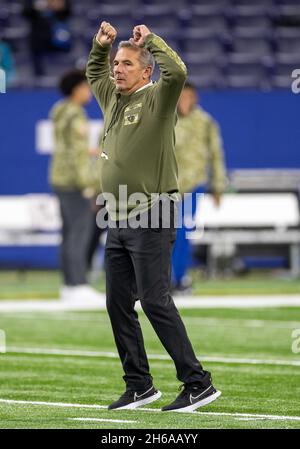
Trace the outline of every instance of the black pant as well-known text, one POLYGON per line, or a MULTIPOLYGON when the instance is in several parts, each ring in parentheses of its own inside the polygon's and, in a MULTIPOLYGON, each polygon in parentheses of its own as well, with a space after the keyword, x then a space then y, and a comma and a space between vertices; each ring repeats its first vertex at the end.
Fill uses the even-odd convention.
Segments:
POLYGON ((73 286, 87 283, 86 275, 87 271, 87 257, 88 247, 90 239, 92 227, 92 220, 94 219, 89 200, 83 197, 80 191, 65 192, 55 190, 59 200, 62 220, 61 263, 64 281, 65 285, 73 286))
POLYGON ((100 243, 100 238, 103 233, 106 229, 101 228, 98 226, 96 221, 98 210, 94 212, 93 213, 93 218, 91 230, 90 240, 88 245, 87 256, 87 267, 89 270, 92 268, 92 264, 94 256, 99 247, 100 243))
POLYGON ((168 228, 150 228, 124 229, 120 227, 108 230, 105 255, 107 302, 107 307, 111 322, 116 344, 125 374, 123 378, 126 383, 128 389, 142 390, 148 388, 152 383, 149 367, 142 334, 137 314, 134 308, 136 298, 139 297, 143 309, 163 345, 175 363, 178 379, 184 383, 196 383, 206 386, 210 381, 210 373, 203 371, 201 364, 197 360, 178 311, 170 294, 171 254, 177 231, 172 226, 168 228))

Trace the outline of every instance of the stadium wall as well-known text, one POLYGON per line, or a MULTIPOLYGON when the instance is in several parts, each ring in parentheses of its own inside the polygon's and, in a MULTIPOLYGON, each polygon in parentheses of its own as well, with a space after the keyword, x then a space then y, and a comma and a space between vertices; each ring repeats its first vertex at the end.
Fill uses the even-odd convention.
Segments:
MULTIPOLYGON (((229 169, 246 168, 300 168, 300 156, 299 145, 300 139, 299 114, 299 100, 298 96, 288 91, 259 92, 227 91, 221 92, 200 92, 200 101, 205 109, 215 117, 219 123, 222 131, 226 156, 226 162, 229 169)), ((36 132, 37 123, 41 120, 47 120, 50 108, 59 97, 55 90, 26 91, 20 90, 13 90, 0 96, 0 195, 16 195, 28 193, 39 193, 50 192, 47 178, 49 159, 49 154, 42 154, 37 151, 36 132)), ((86 108, 89 116, 93 120, 102 118, 101 114, 95 100, 86 108)))

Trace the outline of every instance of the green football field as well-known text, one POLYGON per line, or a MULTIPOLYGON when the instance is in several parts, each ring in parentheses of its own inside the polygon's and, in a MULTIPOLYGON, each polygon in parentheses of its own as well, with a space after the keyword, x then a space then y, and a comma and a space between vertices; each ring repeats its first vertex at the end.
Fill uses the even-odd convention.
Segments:
MULTIPOLYGON (((285 274, 278 273, 274 275, 274 271, 254 271, 239 277, 220 277, 211 279, 207 278, 204 273, 197 269, 190 270, 190 272, 193 282, 192 294, 204 296, 217 295, 227 296, 228 295, 253 295, 296 294, 300 294, 300 278, 292 278, 285 274)), ((10 271, 4 270, 0 272, 0 299, 31 299, 33 298, 46 299, 58 298, 59 294, 59 290, 61 283, 61 276, 59 272, 55 270, 12 270, 10 271)), ((105 292, 105 286, 104 273, 100 271, 98 278, 93 282, 93 286, 101 292, 105 292)))
POLYGON ((160 400, 137 411, 109 411, 105 408, 123 392, 124 386, 121 367, 116 351, 109 322, 105 311, 63 312, 2 312, 0 318, 0 327, 6 334, 7 352, 0 354, 0 428, 94 428, 127 429, 176 428, 184 429, 225 428, 300 428, 300 351, 300 342, 295 337, 300 326, 300 313, 298 308, 270 308, 266 309, 222 309, 180 310, 197 353, 206 369, 211 371, 215 386, 223 392, 218 400, 194 413, 159 412, 160 407, 172 401, 178 393, 179 383, 176 378, 174 367, 144 315, 139 312, 155 386, 164 394, 160 400))

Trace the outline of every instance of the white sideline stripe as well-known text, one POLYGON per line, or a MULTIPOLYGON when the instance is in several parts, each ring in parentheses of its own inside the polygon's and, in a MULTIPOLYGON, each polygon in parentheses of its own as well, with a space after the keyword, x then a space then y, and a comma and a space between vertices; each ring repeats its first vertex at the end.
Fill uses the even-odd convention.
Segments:
POLYGON ((236 420, 241 421, 255 421, 264 420, 267 418, 252 418, 248 417, 250 418, 236 418, 236 420))
POLYGON ((240 296, 224 296, 198 297, 188 296, 184 297, 176 296, 174 298, 177 308, 192 308, 256 308, 281 307, 300 307, 300 295, 292 294, 290 295, 262 295, 240 296))
MULTIPOLYGON (((178 308, 192 309, 203 308, 256 308, 279 307, 300 307, 300 294, 289 294, 287 295, 264 295, 230 296, 205 296, 201 297, 197 296, 174 296, 174 300, 178 308)), ((93 301, 78 303, 78 301, 63 302, 55 298, 48 300, 31 299, 26 300, 22 299, 4 300, 0 300, 0 312, 11 311, 23 312, 32 311, 60 311, 83 310, 105 310, 105 293, 99 301, 93 301)), ((140 310, 141 306, 138 302, 136 309, 140 310)))
POLYGON ((250 320, 246 319, 222 318, 200 317, 193 317, 183 316, 182 318, 187 325, 192 326, 199 326, 199 324, 207 326, 219 326, 231 328, 241 327, 250 328, 272 328, 289 329, 300 328, 300 321, 276 320, 260 320, 254 319, 250 320))
MULTIPOLYGON (((57 355, 70 356, 93 357, 99 357, 117 359, 119 360, 119 355, 114 352, 88 351, 77 350, 41 348, 25 348, 10 346, 7 349, 6 354, 13 353, 20 353, 42 355, 57 355)), ((197 356, 201 361, 208 362, 235 364, 243 364, 266 365, 296 366, 300 366, 300 360, 282 360, 260 359, 229 357, 211 356, 197 356)), ((154 360, 159 360, 172 361, 168 355, 160 354, 149 354, 147 358, 154 360)))
MULTIPOLYGON (((207 326, 215 326, 215 325, 232 328, 232 327, 259 328, 265 327, 272 328, 289 329, 300 328, 300 321, 276 320, 266 320, 230 318, 195 317, 189 316, 184 316, 183 321, 190 326, 198 326, 199 324, 207 326)), ((67 312, 57 314, 54 312, 43 314, 43 312, 21 314, 14 312, 6 312, 6 317, 16 319, 24 320, 40 318, 44 320, 73 321, 77 322, 108 323, 108 317, 104 316, 88 317, 72 315, 67 312)))
POLYGON ((136 423, 139 421, 129 420, 124 420, 110 419, 92 418, 68 418, 68 420, 81 421, 86 421, 103 422, 120 423, 136 423))
MULTIPOLYGON (((6 404, 27 405, 36 405, 54 407, 77 408, 82 408, 102 410, 105 409, 107 410, 107 406, 92 404, 76 404, 70 403, 52 402, 36 401, 16 400, 6 399, 0 398, 0 403, 6 404)), ((271 415, 263 414, 234 413, 220 412, 199 412, 196 411, 192 412, 184 412, 189 414, 191 413, 195 414, 199 416, 203 415, 218 416, 227 416, 245 418, 270 419, 271 420, 285 420, 300 421, 300 416, 271 415)), ((132 411, 160 412, 162 411, 157 408, 145 408, 141 407, 132 411)), ((164 412, 167 413, 173 413, 171 412, 164 412)))

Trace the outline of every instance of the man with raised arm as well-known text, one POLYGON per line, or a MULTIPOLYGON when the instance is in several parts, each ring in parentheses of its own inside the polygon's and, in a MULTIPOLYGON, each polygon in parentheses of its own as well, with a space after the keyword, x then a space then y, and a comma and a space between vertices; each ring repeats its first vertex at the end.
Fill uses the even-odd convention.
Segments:
POLYGON ((174 128, 176 121, 176 105, 187 75, 186 67, 179 57, 161 38, 154 34, 144 25, 135 26, 132 37, 129 41, 120 42, 113 63, 113 78, 110 73, 109 58, 111 47, 117 35, 115 28, 108 22, 102 22, 94 41, 87 65, 87 78, 104 115, 104 131, 101 143, 101 186, 108 199, 107 208, 112 221, 108 231, 105 255, 107 302, 107 307, 117 347, 125 375, 126 390, 122 396, 110 405, 108 409, 133 409, 159 399, 161 394, 153 385, 137 313, 134 308, 136 297, 140 300, 143 309, 163 345, 173 360, 177 371, 177 377, 183 384, 183 390, 171 404, 163 407, 162 411, 192 411, 215 400, 221 394, 213 387, 210 373, 204 370, 195 355, 183 323, 170 294, 170 271, 172 247, 175 239, 174 211, 178 197, 177 166, 174 150, 174 128), (168 201, 170 214, 168 227, 163 226, 163 208, 168 201), (157 84, 151 81, 155 61, 160 69, 161 75, 157 84), (146 215, 149 226, 132 226, 132 221, 138 214, 142 224, 146 215), (128 198, 120 200, 120 188, 125 186, 128 198), (154 228, 152 222, 153 212, 158 213, 158 227, 154 228), (119 204, 114 208, 112 194, 119 204), (134 196, 138 195, 138 201, 129 200, 134 196))

